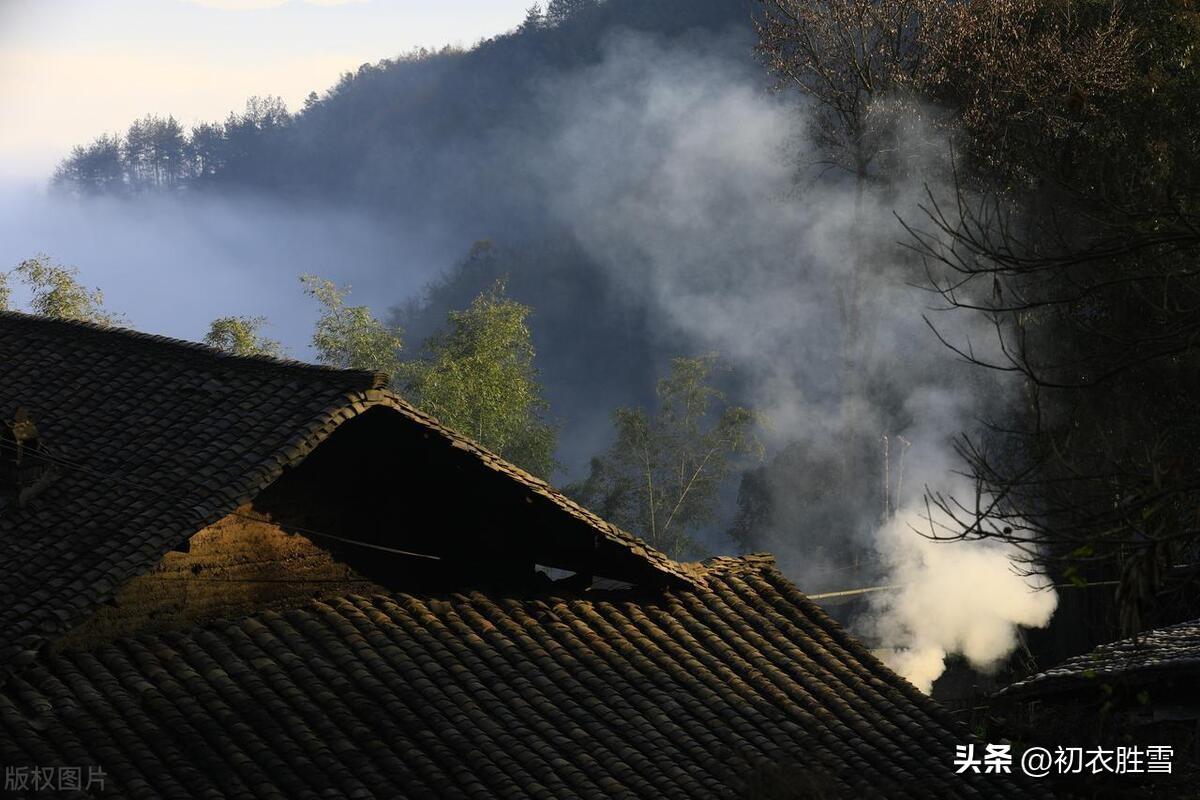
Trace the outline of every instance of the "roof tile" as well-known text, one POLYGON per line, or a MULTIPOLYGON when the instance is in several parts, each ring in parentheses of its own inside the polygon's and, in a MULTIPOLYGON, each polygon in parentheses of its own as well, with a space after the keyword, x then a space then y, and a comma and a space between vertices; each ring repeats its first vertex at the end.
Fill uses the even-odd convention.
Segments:
POLYGON ((636 554, 665 579, 685 583, 693 578, 667 557, 643 550, 636 538, 599 520, 544 483, 454 433, 387 390, 382 375, 261 358, 237 358, 203 346, 135 332, 0 311, 0 418, 23 406, 30 409, 61 474, 28 508, 0 508, 0 683, 24 646, 16 641, 32 625, 46 640, 66 630, 127 580, 153 565, 164 553, 258 494, 288 466, 303 458, 343 422, 375 406, 389 407, 429 434, 476 455, 479 466, 504 475, 558 512, 583 521, 615 546, 636 554))
POLYGON ((197 628, 127 639, 86 652, 47 653, 0 693, 0 758, 15 763, 98 763, 114 778, 116 790, 185 797, 232 796, 247 790, 259 796, 565 797, 726 797, 741 791, 756 764, 795 761, 835 777, 847 792, 894 797, 1031 797, 1038 790, 1013 776, 953 775, 953 745, 969 738, 940 708, 862 650, 769 565, 724 561, 707 574, 707 587, 661 591, 594 592, 562 597, 499 595, 474 591, 441 596, 403 594, 347 597, 197 628))

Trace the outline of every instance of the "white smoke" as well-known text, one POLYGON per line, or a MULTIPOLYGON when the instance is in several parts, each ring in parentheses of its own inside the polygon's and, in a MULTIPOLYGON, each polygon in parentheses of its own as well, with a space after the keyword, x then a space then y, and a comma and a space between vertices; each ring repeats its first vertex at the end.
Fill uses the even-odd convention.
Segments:
POLYGON ((889 560, 891 581, 902 587, 897 593, 881 594, 869 623, 881 646, 877 653, 886 663, 926 693, 931 691, 933 681, 943 673, 945 657, 953 652, 965 656, 975 667, 987 671, 997 666, 1017 647, 1017 626, 1042 627, 1048 624, 1057 604, 1057 596, 1042 583, 1032 582, 1013 570, 1014 553, 1000 546, 982 543, 933 542, 917 532, 930 530, 924 506, 907 506, 879 532, 879 546, 889 560))
MULTIPOLYGON (((833 290, 856 265, 849 254, 856 246, 871 261, 874 277, 862 302, 874 336, 864 368, 887 374, 902 398, 908 424, 896 432, 913 444, 904 454, 905 487, 894 474, 888 489, 897 512, 862 545, 874 550, 896 592, 878 594, 870 615, 856 625, 892 667, 927 693, 950 653, 961 654, 980 670, 994 667, 1016 647, 1018 626, 1045 626, 1057 604, 1053 591, 1026 581, 1013 567, 1017 553, 986 543, 935 543, 913 530, 927 530, 924 487, 952 493, 972 487, 956 485, 952 437, 973 425, 987 403, 994 408, 1005 388, 964 368, 924 325, 928 296, 908 285, 914 275, 895 242, 905 237, 894 213, 913 219, 935 169, 917 170, 911 185, 886 199, 872 192, 859 202, 844 181, 796 179, 818 156, 804 135, 805 105, 796 98, 767 93, 762 76, 741 60, 725 59, 699 48, 667 47, 648 37, 628 36, 611 42, 605 59, 591 70, 571 76, 549 94, 563 121, 540 160, 546 188, 560 216, 621 285, 644 296, 656 310, 662 331, 683 331, 698 350, 717 350, 754 384, 754 402, 774 420, 772 436, 834 451, 848 427, 887 430, 887 415, 867 402, 846 402, 838 363, 840 324, 833 290)), ((938 319, 952 336, 970 336, 977 348, 990 338, 986 330, 970 331, 971 318, 938 319)), ((910 163, 928 159, 933 134, 912 128, 910 163)), ((846 486, 846 513, 868 499, 846 486)), ((804 563, 798 552, 787 563, 804 563)))
POLYGON ((914 428, 907 476, 909 489, 899 498, 897 511, 878 531, 876 545, 888 568, 889 582, 899 589, 872 595, 872 613, 866 620, 866 631, 878 646, 878 656, 927 694, 943 671, 946 655, 961 654, 975 667, 986 672, 998 666, 1017 647, 1017 627, 1046 627, 1057 605, 1057 596, 1044 577, 1026 577, 1019 567, 1023 554, 1010 547, 987 541, 935 541, 954 533, 957 525, 933 504, 923 502, 926 488, 966 501, 975 489, 955 471, 946 434, 965 425, 970 408, 962 406, 965 396, 932 386, 914 390, 906 404, 920 422, 914 428))

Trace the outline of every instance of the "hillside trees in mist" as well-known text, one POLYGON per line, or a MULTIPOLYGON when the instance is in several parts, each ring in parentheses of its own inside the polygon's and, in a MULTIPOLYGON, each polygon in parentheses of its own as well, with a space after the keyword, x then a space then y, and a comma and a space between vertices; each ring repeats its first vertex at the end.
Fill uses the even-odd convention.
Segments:
POLYGON ((122 136, 103 134, 88 144, 75 146, 70 154, 56 169, 52 181, 55 186, 68 187, 81 193, 95 195, 119 195, 125 191, 127 176, 122 136))
POLYGON ((149 115, 132 123, 125 135, 122 150, 123 164, 129 185, 136 186, 170 189, 189 176, 191 171, 186 159, 187 143, 183 129, 173 117, 162 118, 149 115))
POLYGON ((548 0, 544 16, 547 24, 555 26, 564 24, 580 13, 600 5, 601 0, 548 0))
POLYGON ((526 9, 525 16, 522 22, 517 29, 517 33, 528 33, 537 29, 544 24, 544 11, 540 2, 535 2, 526 9))
POLYGON ((291 123, 291 116, 281 98, 256 96, 248 99, 242 113, 231 112, 224 123, 202 123, 187 131, 171 116, 148 115, 132 123, 124 134, 103 134, 89 144, 78 146, 57 167, 52 180, 56 188, 86 195, 102 194, 119 196, 138 192, 175 190, 188 185, 202 185, 220 175, 234 182, 257 182, 263 180, 276 162, 279 138, 291 123))
POLYGON ((693 358, 674 358, 669 374, 657 383, 658 406, 651 415, 642 408, 619 408, 612 413, 617 440, 606 453, 592 460, 588 477, 566 491, 608 520, 637 534, 652 545, 675 558, 695 557, 700 551, 694 537, 699 528, 715 522, 720 490, 738 461, 761 458, 762 448, 757 431, 763 421, 755 410, 727 403, 722 393, 710 383, 717 356, 710 355, 693 358))
MULTIPOLYGON (((512 179, 496 166, 480 162, 475 187, 464 187, 454 180, 454 166, 433 155, 450 150, 460 154, 480 152, 492 130, 507 125, 535 136, 546 113, 535 101, 536 88, 549 76, 596 61, 608 35, 622 29, 669 35, 747 25, 746 7, 727 0, 557 0, 548 7, 540 24, 514 22, 514 31, 485 40, 467 52, 450 46, 434 51, 420 50, 347 71, 336 85, 311 96, 303 108, 292 114, 277 97, 249 98, 245 108, 224 120, 196 125, 183 136, 185 159, 178 184, 147 184, 130 159, 127 134, 107 134, 76 148, 58 167, 53 181, 59 188, 83 194, 122 194, 132 190, 187 187, 212 191, 246 187, 325 199, 334 198, 399 214, 430 200, 429 194, 478 192, 512 179)), ((472 204, 477 198, 457 195, 436 198, 441 203, 472 204)), ((134 124, 167 124, 172 120, 150 117, 134 124)))

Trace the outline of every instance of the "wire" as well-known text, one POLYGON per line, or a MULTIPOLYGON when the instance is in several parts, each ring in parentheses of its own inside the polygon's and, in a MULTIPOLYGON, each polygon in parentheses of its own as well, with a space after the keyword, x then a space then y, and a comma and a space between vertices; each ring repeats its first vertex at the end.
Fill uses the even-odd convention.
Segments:
POLYGON ((806 595, 811 600, 816 600, 855 596, 891 590, 899 590, 906 587, 903 585, 886 585, 879 586, 837 591, 806 595))
POLYGON ((341 585, 350 584, 370 584, 374 582, 364 578, 356 579, 315 579, 293 578, 208 578, 173 576, 160 576, 146 573, 139 578, 163 581, 182 581, 190 584, 207 582, 212 583, 285 583, 318 584, 337 584, 341 585))
MULTIPOLYGON (((858 596, 885 591, 897 591, 907 588, 910 584, 896 584, 828 592, 824 593, 806 595, 811 600, 816 600, 858 596)), ((1052 587, 1056 589, 1079 588, 1090 588, 1108 586, 1116 586, 1121 582, 1114 580, 1108 581, 1090 582, 1084 585, 1071 583, 1065 584, 1056 584, 1052 587)))

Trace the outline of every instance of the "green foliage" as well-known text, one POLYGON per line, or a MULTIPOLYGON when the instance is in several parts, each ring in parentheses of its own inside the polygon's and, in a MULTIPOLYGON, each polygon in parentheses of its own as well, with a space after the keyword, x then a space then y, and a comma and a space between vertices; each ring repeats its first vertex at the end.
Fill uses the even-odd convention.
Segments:
POLYGON ((264 317, 229 316, 213 320, 203 343, 236 356, 265 356, 277 358, 282 357, 284 353, 281 343, 263 336, 260 331, 267 321, 264 317))
POLYGON ((323 307, 312 340, 320 361, 333 366, 382 372, 395 377, 400 367, 398 354, 402 347, 402 332, 381 322, 374 317, 367 306, 349 306, 344 302, 350 291, 349 287, 341 288, 332 282, 307 273, 300 277, 306 293, 315 298, 323 307))
POLYGON ((554 468, 553 458, 557 429, 543 418, 548 407, 537 379, 531 335, 526 322, 531 309, 507 297, 502 280, 474 299, 467 310, 450 312, 445 328, 425 342, 425 357, 402 362, 398 356, 402 345, 400 327, 384 325, 364 306, 349 306, 344 302, 349 291, 311 275, 301 276, 307 292, 323 306, 312 341, 322 363, 385 372, 413 404, 532 474, 547 477, 554 468))
POLYGON ((535 353, 527 324, 530 308, 506 297, 504 281, 499 281, 473 301, 467 310, 450 312, 447 328, 427 341, 428 358, 404 363, 398 379, 408 397, 423 410, 535 475, 547 477, 554 467, 553 454, 558 430, 544 419, 547 408, 533 362, 535 353))
POLYGON ((78 270, 57 264, 43 253, 23 261, 0 280, 0 308, 7 308, 12 291, 7 279, 14 276, 30 290, 29 312, 61 319, 90 322, 101 325, 112 325, 123 321, 123 316, 106 311, 103 307, 103 295, 99 289, 89 290, 78 282, 78 270))
POLYGON ((718 494, 738 457, 761 458, 763 449, 756 433, 763 420, 755 410, 726 404, 723 395, 709 383, 717 356, 710 354, 698 358, 674 358, 669 376, 659 381, 657 388, 659 406, 653 417, 640 408, 621 408, 614 412, 617 441, 606 455, 593 460, 589 478, 568 490, 581 501, 611 521, 638 534, 654 546, 678 559, 695 552, 694 531, 715 520, 718 494))
POLYGON ((0 312, 9 310, 11 295, 11 288, 8 283, 8 274, 0 272, 0 312))

